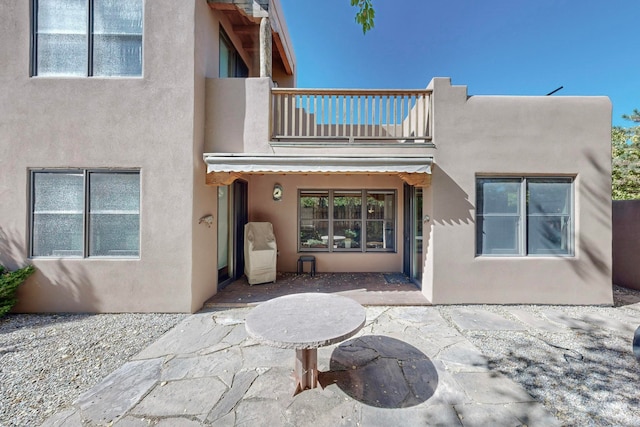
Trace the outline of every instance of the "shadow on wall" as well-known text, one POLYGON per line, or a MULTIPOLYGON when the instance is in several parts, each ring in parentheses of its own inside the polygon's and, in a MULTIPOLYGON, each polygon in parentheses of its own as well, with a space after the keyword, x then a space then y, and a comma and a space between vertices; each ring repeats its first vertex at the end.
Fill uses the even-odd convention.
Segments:
MULTIPOLYGON (((601 248, 611 249, 610 242, 602 242, 598 236, 591 236, 581 232, 580 241, 575 243, 580 249, 579 257, 585 257, 588 262, 575 262, 575 258, 566 258, 579 276, 586 281, 592 278, 598 280, 604 275, 611 276, 611 268, 608 264, 607 255, 601 248), (594 272, 590 265, 594 265, 596 272, 594 272)), ((580 203, 582 209, 588 206, 595 216, 596 221, 605 227, 611 227, 611 182, 607 180, 585 180, 581 180, 580 203)), ((587 152, 586 156, 590 164, 597 172, 598 176, 610 176, 610 171, 604 168, 601 163, 592 152, 587 152)))
POLYGON ((456 225, 474 223, 474 218, 471 212, 475 209, 474 204, 469 201, 469 195, 441 168, 435 166, 433 169, 433 181, 437 187, 438 194, 446 194, 446 197, 438 197, 438 200, 434 202, 433 215, 433 221, 443 225, 456 225))
POLYGON ((0 227, 0 263, 8 269, 13 270, 23 267, 29 263, 23 255, 27 252, 24 249, 24 245, 20 243, 22 241, 18 237, 17 233, 11 233, 2 227, 0 227))
POLYGON ((640 290, 640 263, 638 263, 640 250, 640 200, 615 200, 613 204, 612 220, 613 236, 613 280, 614 284, 631 289, 640 290))
POLYGON ((36 271, 18 290, 18 304, 13 308, 13 313, 28 312, 98 312, 98 302, 83 267, 75 260, 49 259, 34 263, 25 257, 27 250, 22 238, 19 234, 0 227, 0 262, 8 268, 13 269, 29 264, 34 264, 36 271), (69 268, 70 264, 73 268, 69 268))

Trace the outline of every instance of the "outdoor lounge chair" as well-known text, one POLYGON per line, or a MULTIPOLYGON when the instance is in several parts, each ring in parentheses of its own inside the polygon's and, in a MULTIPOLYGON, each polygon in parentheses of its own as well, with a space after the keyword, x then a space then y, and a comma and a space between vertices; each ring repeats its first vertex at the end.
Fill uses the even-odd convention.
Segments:
POLYGON ((244 235, 245 243, 244 249, 245 253, 245 272, 249 285, 276 281, 276 273, 277 247, 272 225, 270 222, 250 222, 245 225, 244 235))

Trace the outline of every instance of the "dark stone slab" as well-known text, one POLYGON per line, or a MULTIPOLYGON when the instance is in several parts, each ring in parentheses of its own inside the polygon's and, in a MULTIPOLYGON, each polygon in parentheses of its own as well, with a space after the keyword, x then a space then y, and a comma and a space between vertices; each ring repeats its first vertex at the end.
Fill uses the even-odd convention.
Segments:
POLYGON ((404 408, 417 405, 427 400, 434 394, 438 384, 438 374, 431 360, 416 348, 400 340, 383 336, 364 336, 346 342, 336 348, 331 357, 330 372, 321 372, 320 381, 323 386, 335 384, 349 396, 368 405, 383 408, 404 408))

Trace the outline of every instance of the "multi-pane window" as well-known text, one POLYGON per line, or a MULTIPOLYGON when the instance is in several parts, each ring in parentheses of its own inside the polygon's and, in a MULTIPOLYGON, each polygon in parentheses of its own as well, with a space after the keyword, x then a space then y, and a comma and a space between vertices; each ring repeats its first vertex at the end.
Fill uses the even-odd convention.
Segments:
POLYGON ((33 37, 33 75, 46 76, 142 76, 142 48, 143 0, 34 0, 33 37))
POLYGON ((361 247, 362 237, 362 201, 363 199, 361 191, 351 191, 337 190, 333 192, 332 206, 333 204, 331 223, 333 232, 331 233, 335 247, 350 249, 357 249, 361 247))
POLYGON ((301 190, 299 194, 299 250, 353 251, 394 251, 396 247, 395 191, 391 190, 301 190))
POLYGON ((517 177, 519 178, 478 178, 476 187, 477 201, 476 241, 477 245, 476 251, 478 255, 572 255, 574 246, 573 222, 573 178, 563 178, 517 177))
POLYGON ((366 226, 366 245, 367 249, 383 249, 394 250, 396 237, 395 224, 395 193, 391 191, 366 191, 366 197, 367 197, 365 218, 366 226))
POLYGON ((31 256, 39 257, 139 257, 140 185, 140 177, 138 171, 97 171, 73 170, 71 171, 32 171, 31 179, 31 256))

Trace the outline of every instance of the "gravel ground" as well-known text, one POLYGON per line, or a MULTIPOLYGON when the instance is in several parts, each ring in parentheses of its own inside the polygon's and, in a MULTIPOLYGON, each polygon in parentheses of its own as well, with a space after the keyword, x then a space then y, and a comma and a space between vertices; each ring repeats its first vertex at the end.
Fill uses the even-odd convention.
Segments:
MULTIPOLYGON (((74 399, 100 381, 187 316, 183 314, 108 314, 92 315, 62 314, 58 315, 10 315, 0 320, 0 426, 36 426, 58 411, 70 406, 74 399)), ((551 332, 477 331, 460 331, 489 358, 490 367, 519 383, 567 426, 640 426, 640 364, 633 355, 631 333, 589 326, 578 329, 551 332)), ((640 309, 629 304, 640 302, 640 292, 614 288, 616 307, 552 306, 485 306, 487 310, 509 317, 508 307, 526 310, 537 316, 545 309, 559 310, 575 320, 599 313, 628 322, 637 319, 640 326, 640 309)), ((436 306, 446 320, 451 306, 436 306)))
POLYGON ((615 321, 634 325, 633 330, 640 325, 640 292, 614 287, 615 307, 571 306, 485 306, 487 310, 512 318, 507 308, 525 310, 538 317, 544 310, 558 310, 572 319, 589 319, 590 323, 576 322, 575 328, 548 332, 538 331, 499 331, 495 332, 461 331, 489 360, 489 367, 515 381, 525 388, 531 396, 540 402, 566 426, 640 426, 640 361, 636 360, 633 350, 633 331, 623 327, 615 329, 615 321), (612 328, 597 324, 597 315, 615 319, 612 328))
POLYGON ((0 426, 37 426, 50 416, 71 404, 77 396, 96 384, 187 316, 183 314, 101 314, 97 315, 73 314, 39 315, 12 314, 0 319, 0 426))

